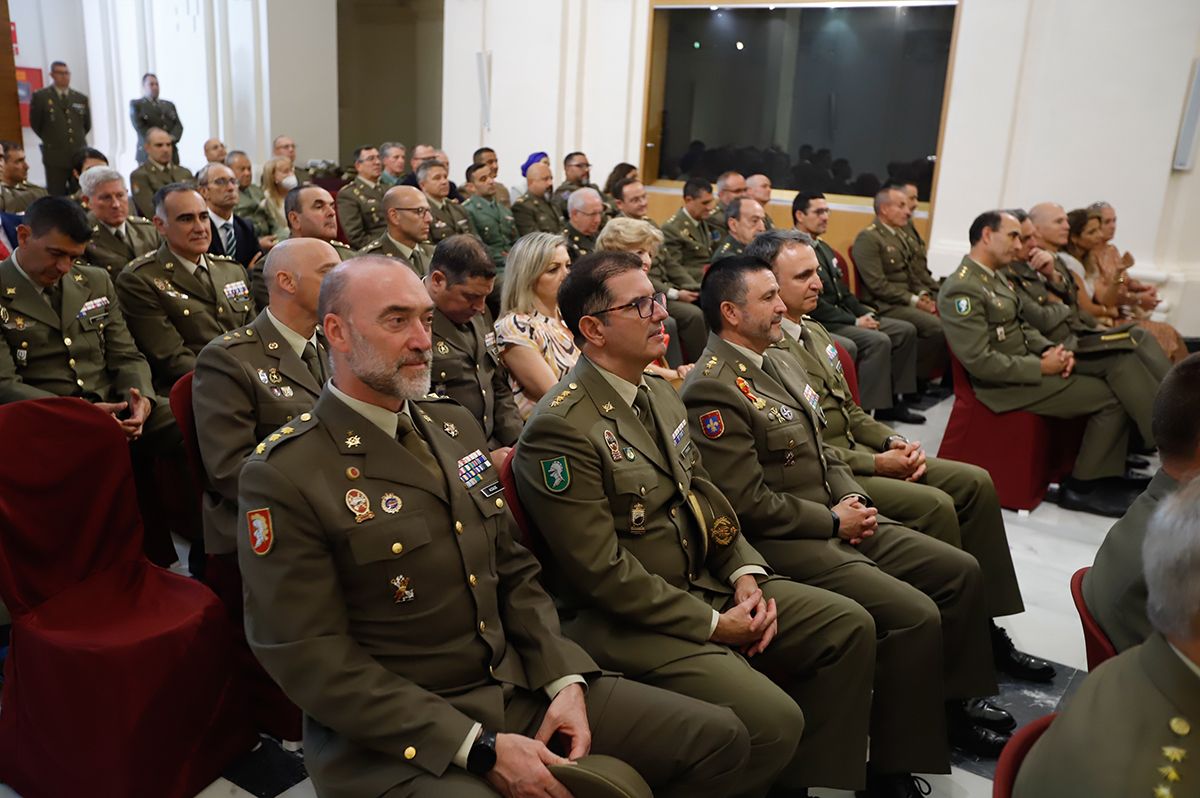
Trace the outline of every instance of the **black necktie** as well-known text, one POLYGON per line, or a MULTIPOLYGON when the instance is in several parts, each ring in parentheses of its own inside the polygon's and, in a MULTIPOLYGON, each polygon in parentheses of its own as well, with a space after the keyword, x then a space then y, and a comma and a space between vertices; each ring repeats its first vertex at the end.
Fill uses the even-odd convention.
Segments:
POLYGON ((657 443, 658 439, 657 429, 655 421, 651 411, 650 401, 648 391, 645 386, 639 386, 637 390, 637 395, 634 401, 633 406, 640 422, 641 422, 652 439, 657 443))
POLYGON ((44 290, 44 295, 53 310, 55 311, 56 315, 61 316, 62 300, 62 285, 60 280, 44 290))
POLYGON ((305 346, 301 356, 304 363, 316 381, 318 385, 323 385, 325 380, 324 376, 324 372, 317 349, 311 340, 305 346))
POLYGON ((431 476, 438 480, 442 479, 441 470, 428 445, 416 431, 411 417, 406 413, 402 412, 397 415, 397 439, 421 464, 429 472, 431 476))

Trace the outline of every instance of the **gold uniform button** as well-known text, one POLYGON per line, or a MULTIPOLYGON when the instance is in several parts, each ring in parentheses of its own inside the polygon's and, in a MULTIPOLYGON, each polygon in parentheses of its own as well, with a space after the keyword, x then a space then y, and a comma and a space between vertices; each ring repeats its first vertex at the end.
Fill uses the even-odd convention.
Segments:
POLYGON ((463 533, 464 529, 463 525, 461 521, 456 521, 454 527, 456 533, 460 535, 463 533))
POLYGON ((682 545, 684 549, 687 549, 689 545, 688 541, 685 539, 682 540, 682 545))
POLYGON ((69 367, 74 368, 76 364, 76 360, 74 358, 70 358, 72 359, 69 359, 69 367))
POLYGON ((398 555, 403 552, 403 546, 401 542, 396 542, 391 545, 391 550, 393 554, 398 555))
POLYGON ((183 315, 186 316, 190 316, 190 309, 185 308, 183 311, 183 315))
POLYGON ((477 578, 474 574, 469 574, 469 582, 472 586, 476 586, 478 581, 477 578))
POLYGON ((673 507, 669 510, 671 518, 675 518, 677 515, 677 508, 673 507))
POLYGON ((578 386, 577 385, 576 383, 569 383, 568 388, 572 390, 576 390, 578 386))
POLYGON ((1191 731, 1190 723, 1183 717, 1176 716, 1169 721, 1169 725, 1172 732, 1179 736, 1187 736, 1191 731))
POLYGON ((442 371, 440 374, 441 379, 445 379, 446 377, 446 372, 442 371))
POLYGON ((645 486, 644 485, 639 487, 639 489, 640 495, 645 496, 647 492, 647 490, 645 486))
POLYGON ((499 498, 498 497, 495 501, 496 508, 497 507, 502 509, 504 507, 504 503, 503 499, 499 498))
POLYGON ((305 422, 310 421, 312 417, 310 413, 306 412, 300 415, 300 420, 305 422))
POLYGON ((77 379, 77 384, 81 387, 85 386, 84 385, 84 381, 80 378, 81 379, 77 379))
POLYGON ((677 483, 677 486, 680 491, 683 492, 684 488, 682 484, 683 483, 677 483))
POLYGON ((72 345, 72 339, 69 337, 65 337, 63 340, 64 344, 68 347, 72 345))
POLYGON ((417 754, 415 747, 410 746, 405 749, 404 754, 405 759, 410 760, 414 759, 417 754))
POLYGON ((481 633, 486 631, 486 622, 484 621, 480 621, 479 624, 479 629, 481 633))
POLYGON ((489 673, 494 679, 496 675, 494 667, 493 666, 489 666, 489 673))

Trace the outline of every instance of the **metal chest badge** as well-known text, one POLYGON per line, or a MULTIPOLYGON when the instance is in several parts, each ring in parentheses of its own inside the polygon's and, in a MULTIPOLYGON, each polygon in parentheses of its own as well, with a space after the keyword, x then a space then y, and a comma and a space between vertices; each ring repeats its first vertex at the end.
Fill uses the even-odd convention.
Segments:
POLYGON ((374 514, 370 509, 370 501, 367 495, 362 491, 356 488, 348 490, 345 496, 345 502, 347 506, 354 514, 356 523, 361 523, 367 520, 374 518, 374 514))
POLYGON ((751 390, 749 383, 743 377, 737 377, 736 382, 737 386, 756 409, 761 410, 765 409, 767 402, 754 394, 751 390))
POLYGON ((487 456, 477 449, 457 461, 457 473, 460 480, 468 489, 473 487, 482 481, 484 472, 492 466, 487 456))
POLYGON ((611 459, 615 462, 621 462, 622 458, 621 450, 616 437, 612 431, 606 429, 603 434, 604 440, 610 452, 611 459))
POLYGON ((403 505, 402 500, 394 493, 389 492, 382 495, 380 499, 380 505, 384 512, 390 514, 394 514, 400 511, 403 505))
POLYGON ((630 517, 630 532, 643 533, 646 531, 645 523, 646 519, 646 509, 644 503, 637 501, 631 506, 630 517))
POLYGON ((269 385, 269 377, 265 369, 259 368, 257 372, 258 377, 261 383, 265 385, 269 385))
POLYGON ((415 599, 415 593, 411 586, 411 581, 409 577, 403 575, 399 575, 390 580, 390 584, 394 589, 393 601, 397 604, 410 602, 415 599))

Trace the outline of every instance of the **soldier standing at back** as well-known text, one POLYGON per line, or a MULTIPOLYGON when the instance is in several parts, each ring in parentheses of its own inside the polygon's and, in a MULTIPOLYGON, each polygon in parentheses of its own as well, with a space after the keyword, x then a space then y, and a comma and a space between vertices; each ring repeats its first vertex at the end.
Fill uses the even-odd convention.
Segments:
POLYGON ((4 140, 0 145, 3 154, 2 173, 0 177, 0 211, 10 213, 22 213, 34 200, 47 195, 46 189, 28 182, 27 178, 29 168, 23 145, 4 140))
POLYGON ((88 97, 70 87, 70 70, 63 61, 54 61, 49 72, 54 83, 33 93, 30 104, 30 126, 40 139, 48 192, 54 196, 72 194, 78 187, 71 174, 72 159, 77 151, 86 145, 86 136, 92 127, 88 97))
POLYGON ((519 237, 532 232, 542 232, 557 234, 562 232, 564 219, 549 201, 546 196, 553 182, 553 176, 549 166, 540 162, 536 162, 527 168, 527 191, 513 203, 512 213, 519 237))
POLYGON ((137 135, 138 141, 136 159, 140 165, 147 161, 147 153, 144 146, 147 135, 151 129, 157 128, 166 131, 173 139, 172 160, 174 164, 179 164, 178 144, 182 137, 183 127, 173 103, 159 98, 159 81, 154 73, 146 73, 142 80, 144 96, 130 101, 130 118, 137 135))
POLYGON ((117 292, 134 338, 150 364, 158 392, 166 396, 176 381, 194 368, 196 355, 211 339, 249 323, 256 313, 243 266, 228 257, 208 255, 212 235, 207 206, 197 190, 185 184, 172 184, 160 189, 155 199, 155 225, 165 242, 155 251, 132 261, 117 277, 117 292))
POLYGON ((130 174, 130 183, 135 206, 142 217, 152 217, 155 213, 155 205, 157 192, 167 185, 192 181, 194 176, 187 168, 172 163, 174 144, 170 134, 160 128, 154 128, 146 132, 145 147, 148 159, 130 174))
POLYGON ((714 202, 711 183, 704 179, 690 178, 683 187, 683 206, 662 225, 665 240, 664 245, 668 252, 690 276, 695 285, 699 285, 705 269, 713 259, 718 233, 707 221, 712 211, 714 202))
POLYGON ((432 218, 429 233, 429 242, 435 245, 450 235, 461 234, 476 234, 468 214, 457 201, 449 196, 450 183, 446 164, 437 160, 427 160, 417 169, 417 180, 428 201, 432 218))
POLYGON ((337 216, 350 246, 357 249, 362 248, 387 228, 387 221, 381 204, 387 188, 378 182, 382 169, 382 162, 375 146, 363 146, 355 149, 354 153, 356 176, 350 184, 342 187, 336 198, 337 216))
POLYGON ((491 168, 485 163, 478 163, 468 167, 466 174, 467 183, 474 186, 475 192, 462 206, 470 217, 475 231, 484 244, 498 272, 502 274, 508 252, 518 236, 513 216, 506 204, 501 204, 496 193, 496 187, 491 168))
POLYGON ((883 316, 908 321, 917 328, 918 342, 917 377, 926 381, 946 365, 945 338, 937 311, 938 288, 926 271, 923 275, 917 268, 915 251, 903 228, 910 216, 907 198, 900 188, 884 188, 877 194, 874 201, 876 220, 858 234, 852 248, 852 255, 863 289, 863 299, 883 316))
POLYGON ((81 190, 88 201, 88 218, 92 225, 92 236, 87 245, 85 259, 89 264, 104 268, 114 282, 122 270, 129 262, 158 248, 162 240, 152 221, 143 217, 129 216, 129 202, 124 179, 119 172, 107 166, 99 166, 86 170, 80 178, 81 190))

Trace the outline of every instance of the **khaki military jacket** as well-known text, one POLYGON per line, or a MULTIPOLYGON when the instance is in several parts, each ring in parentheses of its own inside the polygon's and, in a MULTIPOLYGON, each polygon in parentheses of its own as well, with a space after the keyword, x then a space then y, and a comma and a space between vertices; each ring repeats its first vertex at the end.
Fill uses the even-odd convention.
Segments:
POLYGON ((370 254, 381 255, 402 260, 420 276, 424 277, 428 272, 435 246, 427 242, 422 242, 413 248, 412 254, 405 255, 390 236, 386 232, 370 242, 355 254, 362 255, 370 254))
POLYGON ((499 270, 504 267, 507 254, 517 238, 517 230, 513 215, 507 206, 500 203, 498 199, 488 200, 479 196, 472 196, 461 206, 469 215, 475 232, 485 245, 494 264, 499 270))
POLYGON ((802 580, 853 559, 868 560, 834 537, 832 506, 849 494, 867 495, 844 464, 821 442, 822 419, 815 408, 815 396, 798 364, 775 352, 772 361, 784 382, 777 381, 715 334, 710 334, 707 348, 685 380, 681 395, 686 406, 691 435, 709 468, 712 478, 731 502, 755 545, 762 545, 769 560, 772 543, 803 541, 812 544, 809 556, 803 558, 805 570, 787 575, 802 580))
POLYGON ((716 250, 713 255, 713 261, 727 257, 737 256, 744 253, 745 245, 728 235, 726 235, 716 250))
POLYGON ((435 245, 444 239, 455 234, 477 234, 468 213, 457 200, 447 197, 439 208, 433 200, 429 199, 429 205, 432 217, 429 232, 429 241, 435 245))
POLYGON ((741 567, 767 565, 741 533, 741 524, 728 501, 709 479, 700 462, 699 451, 688 435, 686 411, 674 389, 660 377, 645 377, 658 435, 652 436, 598 368, 582 356, 573 369, 540 400, 516 447, 513 472, 524 508, 539 529, 554 564, 546 576, 575 617, 566 630, 603 664, 634 677, 684 656, 727 650, 709 641, 715 610, 721 608, 734 592, 728 580, 741 567))
POLYGON ((1181 798, 1198 795, 1200 780, 1194 742, 1200 722, 1200 678, 1171 648, 1164 638, 1156 633, 1147 642, 1116 657, 1090 673, 1021 763, 1012 795, 1016 798, 1083 798, 1127 798, 1138 796, 1181 798))
POLYGON ((584 235, 568 223, 563 233, 566 240, 567 248, 572 264, 581 257, 595 251, 596 243, 595 236, 584 235))
POLYGON ((881 221, 877 220, 859 233, 852 247, 852 257, 859 276, 864 301, 882 311, 895 307, 908 307, 912 296, 924 293, 936 297, 937 287, 926 284, 916 272, 915 257, 909 240, 903 232, 890 230, 881 221))
POLYGON ((1027 263, 1016 261, 996 272, 1008 280, 1020 299, 1020 316, 1052 342, 1063 343, 1072 337, 1079 322, 1074 309, 1062 301, 1056 293, 1051 291, 1042 275, 1027 263))
POLYGON ((92 226, 92 236, 85 251, 84 260, 90 264, 105 269, 113 281, 128 263, 137 258, 155 250, 162 244, 162 240, 156 228, 150 219, 134 216, 127 217, 122 240, 118 240, 106 225, 102 224, 90 213, 88 219, 92 226))
POLYGON ((170 134, 176 143, 176 163, 178 150, 177 146, 182 136, 183 126, 173 102, 161 99, 154 100, 144 97, 130 100, 130 118, 137 135, 136 161, 142 164, 148 159, 144 148, 145 138, 150 128, 159 128, 170 134))
POLYGON ((27 181, 23 181, 13 186, 0 183, 0 212, 15 213, 22 213, 36 200, 49 194, 44 187, 38 186, 27 181))
POLYGON ((889 437, 896 434, 890 427, 876 420, 855 402, 845 379, 842 365, 833 341, 826 330, 813 319, 805 318, 803 322, 805 342, 795 341, 787 332, 776 347, 792 356, 804 369, 810 383, 819 396, 819 405, 824 415, 822 439, 856 475, 874 475, 874 454, 884 450, 889 437))
POLYGON ((432 386, 433 393, 451 398, 467 409, 480 425, 492 449, 514 445, 521 431, 524 423, 515 405, 507 372, 499 358, 491 312, 486 309, 463 325, 456 325, 435 307, 432 326, 433 340, 432 386))
POLYGON ((494 181, 495 191, 495 201, 506 210, 511 210, 512 201, 510 189, 498 181, 494 181))
POLYGON ((228 257, 205 254, 201 256, 208 268, 213 288, 210 292, 163 244, 160 248, 133 261, 117 276, 117 293, 134 339, 148 360, 160 394, 167 395, 174 382, 194 368, 196 355, 211 339, 252 322, 257 311, 247 283, 247 276, 243 266, 228 257))
POLYGON ((158 190, 169 184, 180 182, 192 182, 195 176, 185 167, 175 164, 164 166, 148 159, 130 174, 130 185, 135 207, 139 215, 150 219, 154 214, 154 197, 158 190))
POLYGON ((505 496, 486 454, 487 444, 469 413, 448 399, 408 402, 412 421, 442 470, 435 477, 403 446, 335 396, 328 387, 312 409, 270 435, 243 466, 239 486, 238 552, 245 588, 246 636, 259 661, 306 715, 305 764, 323 797, 348 798, 383 795, 397 784, 423 774, 443 775, 476 721, 491 729, 502 729, 507 686, 538 690, 565 676, 595 674, 598 666, 577 646, 561 636, 555 606, 539 584, 539 566, 527 549, 512 540, 505 496))
POLYGON ((819 270, 822 281, 822 291, 816 307, 811 314, 814 319, 825 325, 854 325, 859 317, 873 312, 872 308, 861 302, 842 281, 842 269, 832 248, 822 240, 814 239, 813 248, 818 258, 819 270))
POLYGON ((927 245, 915 227, 914 222, 910 219, 900 231, 907 240, 911 256, 910 261, 911 276, 916 282, 924 287, 926 292, 936 296, 938 285, 927 265, 927 245))
POLYGON ((342 187, 335 200, 338 218, 350 247, 361 248, 387 229, 387 219, 382 204, 383 199, 388 187, 378 182, 373 188, 360 177, 356 177, 352 182, 342 187))
MULTIPOLYGON (((213 339, 197 355, 192 395, 200 451, 204 466, 205 487, 203 514, 206 554, 222 554, 236 552, 238 478, 245 460, 268 435, 312 409, 323 388, 264 310, 249 324, 213 339)), ((327 353, 318 335, 318 354, 326 377, 329 373, 327 353)))
POLYGON ((271 230, 266 227, 265 220, 256 217, 256 212, 265 196, 262 186, 252 183, 248 187, 244 188, 239 187, 239 197, 234 209, 234 215, 240 216, 255 223, 255 233, 260 237, 271 234, 271 230))
MULTIPOLYGON (((269 304, 269 289, 265 281, 262 267, 264 263, 260 260, 249 272, 249 282, 253 298, 258 308, 266 308, 269 304)), ((342 262, 358 254, 345 243, 336 239, 327 241, 334 248, 342 262)))
POLYGON ((664 235, 664 246, 679 265, 688 273, 695 284, 699 284, 705 269, 711 262, 714 256, 716 233, 707 220, 698 221, 692 218, 684 208, 680 209, 662 225, 661 229, 664 235))
POLYGON ((65 100, 60 97, 56 88, 52 85, 33 92, 30 103, 30 126, 40 139, 44 163, 49 166, 60 168, 70 168, 77 150, 87 145, 86 135, 91 129, 89 98, 83 93, 69 89, 65 100))
POLYGON ((1175 479, 1160 469, 1143 492, 1137 497, 1123 517, 1109 529, 1091 567, 1083 579, 1083 594, 1086 605, 1118 652, 1123 651, 1145 641, 1154 632, 1146 613, 1147 587, 1143 569, 1142 547, 1150 520, 1162 503, 1181 486, 1175 479))
POLYGON ((545 199, 526 192, 512 203, 512 216, 517 229, 518 236, 523 236, 533 232, 561 233, 565 223, 564 217, 545 199))
POLYGON ((1040 353, 1054 344, 1019 316, 1019 300, 1014 290, 1003 277, 964 257, 959 269, 947 278, 938 299, 938 308, 947 342, 970 376, 977 395, 993 412, 1006 412, 1029 404, 1035 397, 1051 395, 1065 388, 1069 382, 1057 376, 1045 380, 1041 374, 1040 353))
POLYGON ((561 218, 569 221, 568 202, 571 193, 582 188, 590 188, 594 190, 600 195, 604 208, 604 217, 602 222, 616 215, 611 198, 603 193, 599 187, 592 183, 579 183, 575 181, 564 181, 552 193, 551 203, 561 218))
MULTIPOLYGON (((699 285, 688 271, 683 268, 677 259, 676 254, 665 246, 660 246, 652 262, 648 275, 656 291, 666 292, 671 289, 699 291, 699 285)), ((662 227, 647 216, 640 220, 646 222, 662 233, 662 227)), ((623 214, 617 214, 626 218, 633 218, 623 214)))
POLYGON ((0 264, 0 325, 6 346, 0 347, 0 403, 53 396, 80 396, 92 402, 125 402, 130 388, 136 388, 153 402, 155 398, 149 367, 130 335, 110 279, 103 270, 76 262, 62 279, 61 313, 55 313, 10 257, 0 264))

